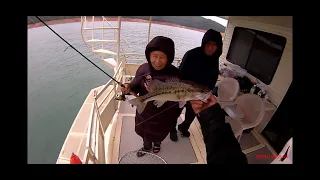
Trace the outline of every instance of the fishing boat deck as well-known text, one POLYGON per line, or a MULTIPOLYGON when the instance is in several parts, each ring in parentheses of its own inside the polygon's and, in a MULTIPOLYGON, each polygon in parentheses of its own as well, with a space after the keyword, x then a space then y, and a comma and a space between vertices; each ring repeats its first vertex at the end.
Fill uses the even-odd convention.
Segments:
MULTIPOLYGON (((171 141, 168 135, 161 145, 161 151, 157 154, 165 160, 169 164, 206 164, 206 153, 199 122, 195 119, 190 128, 190 132, 191 134, 189 138, 178 136, 178 141, 176 142, 171 141)), ((132 107, 127 101, 121 101, 116 120, 112 158, 112 163, 117 164, 122 156, 131 151, 137 150, 142 147, 142 138, 135 133, 134 128, 135 107, 132 107)), ((254 130, 243 134, 240 143, 242 149, 248 159, 249 164, 269 164, 272 160, 271 158, 261 158, 260 154, 266 157, 268 155, 272 156, 272 154, 261 139, 261 135, 257 134, 254 130)), ((178 120, 179 125, 184 119, 184 110, 178 120)), ((133 97, 129 97, 129 99, 133 97)))
MULTIPOLYGON (((104 122, 110 122, 104 134, 106 163, 118 164, 120 159, 125 153, 139 149, 142 145, 142 138, 135 133, 134 128, 135 107, 132 107, 127 101, 120 101, 120 102, 111 122, 107 119, 113 115, 108 110, 112 109, 112 107, 106 108, 104 114, 110 114, 107 116, 103 116, 101 120, 104 122)), ((169 164, 206 164, 206 153, 200 126, 198 120, 194 120, 189 130, 191 134, 189 138, 178 136, 178 142, 172 142, 169 138, 169 136, 163 141, 161 151, 157 154, 160 156, 169 164)), ((72 152, 78 155, 82 161, 84 161, 86 145, 88 125, 90 113, 90 110, 94 101, 93 98, 93 91, 97 90, 99 93, 104 86, 100 86, 90 91, 77 116, 72 126, 64 143, 61 151, 58 157, 57 164, 69 164, 72 152)), ((271 155, 276 155, 270 146, 262 136, 262 135, 253 130, 249 133, 244 133, 241 138, 240 144, 243 151, 247 156, 249 164, 269 164, 273 160, 271 155)), ((113 104, 114 98, 113 86, 111 84, 97 101, 101 104, 100 110, 111 104, 113 104), (104 97, 108 98, 102 103, 101 101, 104 97)), ((184 119, 184 109, 178 120, 179 125, 184 119)), ((128 96, 129 99, 134 97, 132 96, 128 96)))
MULTIPOLYGON (((191 128, 191 137, 187 138, 179 136, 177 143, 170 140, 169 136, 162 142, 161 147, 161 151, 157 154, 165 160, 169 164, 184 164, 205 163, 205 147, 203 142, 200 137, 201 135, 198 130, 194 123, 191 128)), ((137 150, 142 147, 142 138, 135 133, 134 127, 135 107, 133 107, 127 102, 125 101, 120 103, 119 114, 118 114, 116 134, 119 134, 119 136, 116 135, 114 143, 120 146, 114 146, 113 161, 112 163, 117 163, 122 156, 131 151, 137 150)), ((183 121, 183 113, 178 120, 178 124, 183 121)))

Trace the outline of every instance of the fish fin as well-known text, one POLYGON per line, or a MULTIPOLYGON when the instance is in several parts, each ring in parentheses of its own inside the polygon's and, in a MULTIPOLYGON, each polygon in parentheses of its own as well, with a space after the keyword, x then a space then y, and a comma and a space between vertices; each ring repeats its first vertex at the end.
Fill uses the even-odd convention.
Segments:
POLYGON ((148 84, 148 88, 149 92, 151 92, 159 87, 161 87, 161 85, 165 84, 165 83, 159 80, 155 79, 153 80, 151 80, 148 84))
POLYGON ((156 100, 152 103, 156 106, 157 106, 157 108, 161 107, 166 101, 160 101, 156 100))
POLYGON ((208 87, 194 82, 189 80, 181 80, 180 82, 184 84, 186 86, 190 87, 194 87, 206 90, 210 90, 209 89, 208 87))
POLYGON ((185 106, 186 102, 187 101, 179 101, 179 108, 183 108, 185 106))
POLYGON ((147 103, 145 103, 142 101, 142 97, 139 97, 129 100, 129 103, 133 106, 137 106, 137 110, 139 114, 141 114, 145 108, 147 103))
POLYGON ((173 76, 174 77, 171 77, 167 79, 166 78, 166 82, 178 82, 181 80, 177 77, 173 76))

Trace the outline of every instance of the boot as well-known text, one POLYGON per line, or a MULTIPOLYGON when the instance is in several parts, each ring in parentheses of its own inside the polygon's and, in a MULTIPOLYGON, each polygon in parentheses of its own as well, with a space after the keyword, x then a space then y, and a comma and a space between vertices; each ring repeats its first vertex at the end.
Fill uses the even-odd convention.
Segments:
POLYGON ((190 132, 187 130, 183 124, 179 124, 181 125, 178 125, 178 129, 181 133, 181 136, 184 137, 189 137, 190 136, 190 132))
POLYGON ((170 132, 170 139, 175 142, 175 141, 179 141, 178 140, 177 132, 170 132))

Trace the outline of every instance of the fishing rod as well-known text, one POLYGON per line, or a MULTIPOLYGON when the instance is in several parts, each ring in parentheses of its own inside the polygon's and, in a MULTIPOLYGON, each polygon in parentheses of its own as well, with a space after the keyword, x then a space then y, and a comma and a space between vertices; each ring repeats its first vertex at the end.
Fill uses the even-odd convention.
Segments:
POLYGON ((65 42, 72 48, 85 58, 87 60, 91 63, 101 71, 104 73, 114 81, 122 87, 125 87, 124 84, 121 83, 115 79, 107 73, 104 71, 90 60, 75 48, 63 38, 51 28, 40 18, 40 17, 36 16, 35 17, 46 26, 61 39, 65 42))
MULTIPOLYGON (((63 38, 51 28, 40 18, 38 16, 34 16, 41 22, 46 26, 61 39, 65 42, 72 48, 85 58, 87 60, 104 73, 108 76, 114 81, 122 87, 124 87, 126 86, 115 79, 91 61, 85 56, 75 48, 63 38)), ((178 104, 176 104, 176 103, 174 104, 160 112, 148 118, 142 122, 134 126, 137 126, 147 121, 160 114, 178 104)), ((122 93, 122 95, 118 95, 116 98, 118 99, 116 100, 123 100, 125 99, 124 95, 126 94, 122 93)), ((130 90, 130 94, 135 95, 133 96, 137 97, 137 94, 131 91, 130 90)), ((68 47, 65 49, 66 50, 68 47)))

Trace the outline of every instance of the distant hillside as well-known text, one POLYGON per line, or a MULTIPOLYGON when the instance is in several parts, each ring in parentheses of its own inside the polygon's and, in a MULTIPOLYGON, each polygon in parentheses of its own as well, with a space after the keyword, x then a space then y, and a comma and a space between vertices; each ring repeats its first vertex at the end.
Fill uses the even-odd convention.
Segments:
MULTIPOLYGON (((152 21, 166 22, 188 27, 193 28, 205 30, 212 28, 213 29, 220 32, 224 32, 225 31, 225 27, 220 24, 210 20, 203 18, 200 16, 152 16, 152 21)), ((80 18, 80 16, 40 16, 40 18, 44 21, 60 20, 67 19, 80 18)), ((34 16, 28 16, 28 25, 33 24, 39 23, 39 20, 34 16)), ((149 20, 149 16, 121 16, 124 18, 131 18, 138 19, 149 20)), ((107 17, 117 17, 115 16, 104 16, 107 17)))

